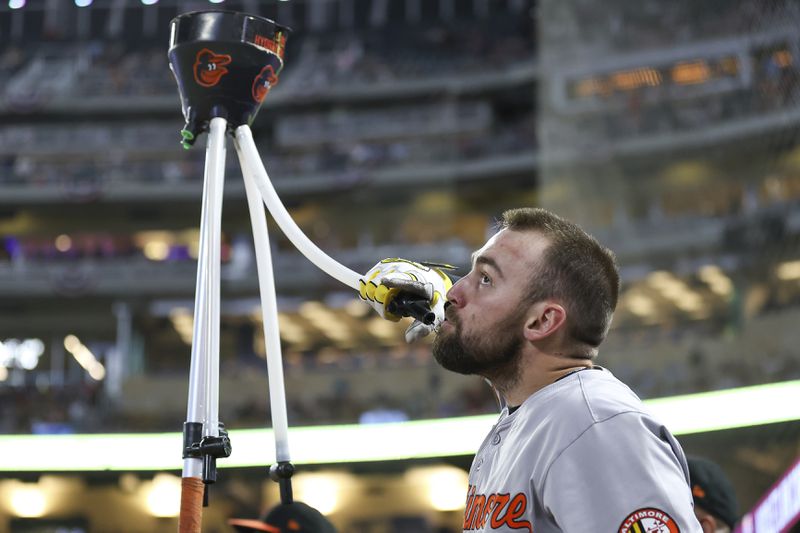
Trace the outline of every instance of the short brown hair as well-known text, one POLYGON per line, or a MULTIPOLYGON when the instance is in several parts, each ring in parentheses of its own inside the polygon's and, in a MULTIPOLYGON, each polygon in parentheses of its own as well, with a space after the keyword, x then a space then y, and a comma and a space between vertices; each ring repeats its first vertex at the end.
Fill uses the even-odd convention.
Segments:
POLYGON ((619 276, 615 255, 577 225, 541 208, 520 208, 504 211, 499 228, 517 231, 536 231, 548 238, 549 244, 538 267, 531 277, 531 284, 528 298, 534 302, 550 298, 558 298, 567 310, 567 332, 572 341, 595 348, 601 344, 607 334, 616 305, 619 291, 619 276))

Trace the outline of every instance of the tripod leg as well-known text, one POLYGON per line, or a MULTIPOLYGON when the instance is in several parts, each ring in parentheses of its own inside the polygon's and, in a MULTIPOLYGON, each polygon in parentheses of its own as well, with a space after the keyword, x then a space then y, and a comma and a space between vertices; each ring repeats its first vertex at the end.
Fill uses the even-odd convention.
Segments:
MULTIPOLYGON (((224 179, 226 120, 214 117, 211 121, 206 155, 195 302, 189 392, 186 423, 184 427, 184 447, 198 441, 198 437, 219 435, 218 408, 220 269, 222 195, 224 179)), ((203 477, 203 458, 189 457, 184 449, 183 476, 179 528, 180 533, 199 533, 202 520, 203 477)))
POLYGON ((288 438, 288 427, 285 392, 279 332, 277 304, 271 255, 264 207, 253 177, 242 159, 242 153, 237 144, 235 144, 241 163, 254 238, 263 321, 264 334, 268 367, 269 388, 273 431, 275 435, 277 462, 290 462, 288 438))
POLYGON ((218 117, 212 119, 210 124, 209 143, 207 151, 207 162, 208 172, 214 176, 211 180, 215 188, 213 195, 213 224, 210 229, 211 237, 208 286, 209 290, 209 300, 206 327, 210 334, 207 338, 208 345, 206 358, 207 372, 207 401, 205 409, 204 429, 203 436, 219 437, 219 354, 220 315, 221 234, 226 147, 227 121, 218 117))
POLYGON ((288 426, 284 380, 279 331, 277 303, 274 282, 274 275, 268 236, 266 218, 261 197, 249 168, 245 164, 242 152, 235 141, 243 173, 255 244, 267 360, 272 424, 275 438, 276 462, 270 469, 270 476, 279 483, 281 502, 287 504, 293 501, 291 480, 294 470, 291 460, 288 439, 288 426))
POLYGON ((268 175, 255 145, 250 128, 246 124, 235 129, 236 147, 244 174, 250 174, 271 214, 281 229, 300 252, 319 268, 334 278, 357 291, 359 290, 359 274, 344 266, 326 254, 309 239, 295 223, 281 202, 270 181, 268 175))

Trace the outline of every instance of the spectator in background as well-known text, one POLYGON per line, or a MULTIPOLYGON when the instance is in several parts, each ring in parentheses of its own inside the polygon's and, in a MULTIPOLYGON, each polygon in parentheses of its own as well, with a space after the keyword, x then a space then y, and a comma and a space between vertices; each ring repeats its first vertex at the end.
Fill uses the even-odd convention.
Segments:
POLYGON ((730 533, 734 528, 737 518, 737 506, 735 493, 731 483, 721 468, 716 464, 706 459, 690 456, 687 460, 690 473, 690 478, 692 493, 695 505, 694 511, 704 533, 730 533))
POLYGON ((264 532, 273 533, 337 533, 336 527, 317 510, 304 503, 295 501, 289 504, 278 504, 266 513, 262 518, 257 520, 232 518, 228 522, 238 533, 264 532))

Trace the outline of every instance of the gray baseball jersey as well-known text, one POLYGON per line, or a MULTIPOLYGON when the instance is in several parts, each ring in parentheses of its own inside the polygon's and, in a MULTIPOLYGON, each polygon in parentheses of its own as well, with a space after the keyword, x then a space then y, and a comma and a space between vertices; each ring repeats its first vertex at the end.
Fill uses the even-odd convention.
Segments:
POLYGON ((667 429, 650 415, 638 397, 608 371, 598 369, 575 372, 536 392, 511 414, 504 408, 499 420, 481 446, 472 463, 463 530, 487 532, 572 533, 694 533, 702 531, 694 515, 686 459, 681 447, 667 429))

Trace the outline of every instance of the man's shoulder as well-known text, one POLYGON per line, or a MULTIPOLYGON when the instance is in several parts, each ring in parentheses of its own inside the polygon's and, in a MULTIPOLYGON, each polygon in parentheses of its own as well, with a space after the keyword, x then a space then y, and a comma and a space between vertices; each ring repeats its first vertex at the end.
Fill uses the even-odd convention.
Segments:
POLYGON ((553 414, 557 413, 558 417, 546 416, 549 421, 564 419, 575 421, 584 420, 586 424, 592 424, 626 412, 646 412, 641 399, 625 384, 618 379, 608 370, 601 367, 593 367, 572 373, 552 384, 531 398, 529 410, 553 414))
POLYGON ((552 429, 569 426, 571 432, 581 432, 592 425, 620 414, 629 412, 646 413, 643 403, 633 391, 606 369, 596 367, 575 372, 565 377, 536 393, 521 406, 519 419, 524 426, 552 429))
POLYGON ((576 373, 576 381, 580 387, 582 399, 594 422, 599 422, 620 414, 630 412, 647 413, 644 405, 639 397, 624 383, 615 377, 609 370, 599 367, 590 370, 576 373))
POLYGON ((526 401, 515 414, 500 424, 510 429, 514 444, 532 450, 531 454, 520 452, 515 455, 532 461, 533 478, 541 482, 552 463, 574 443, 598 424, 615 419, 624 424, 633 423, 645 412, 643 404, 633 392, 610 372, 602 368, 577 371, 542 389, 526 401), (632 413, 634 417, 628 417, 627 413, 632 413))

